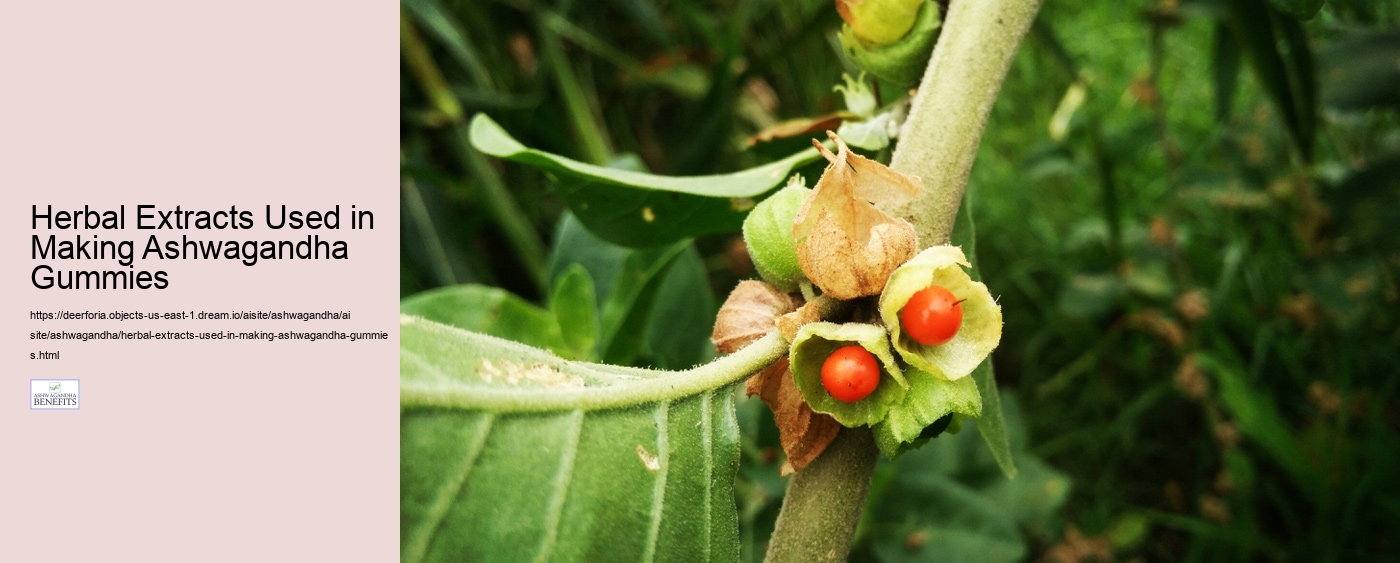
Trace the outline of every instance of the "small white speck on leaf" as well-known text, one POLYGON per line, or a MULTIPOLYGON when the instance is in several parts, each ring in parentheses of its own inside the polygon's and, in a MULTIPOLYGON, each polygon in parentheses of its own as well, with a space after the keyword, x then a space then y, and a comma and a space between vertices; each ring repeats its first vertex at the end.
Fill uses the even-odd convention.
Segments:
POLYGON ((646 469, 652 472, 659 471, 660 467, 659 458, 656 456, 651 454, 641 443, 636 446, 636 453, 646 469))
POLYGON ((520 386, 522 382, 530 382, 545 388, 556 389, 574 389, 584 387, 584 382, 579 376, 563 373, 544 363, 536 363, 528 365, 517 364, 508 360, 502 360, 499 366, 488 359, 483 358, 480 362, 480 368, 477 375, 485 382, 492 385, 497 379, 502 379, 511 386, 520 386))
POLYGON ((655 221, 655 215, 650 207, 643 207, 642 212, 642 216, 645 221, 650 223, 655 221))

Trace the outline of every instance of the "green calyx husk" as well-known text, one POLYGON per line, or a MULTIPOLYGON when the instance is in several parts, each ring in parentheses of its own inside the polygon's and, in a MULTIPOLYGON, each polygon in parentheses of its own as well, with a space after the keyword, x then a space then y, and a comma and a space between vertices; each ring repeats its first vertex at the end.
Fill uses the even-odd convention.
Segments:
POLYGON ((792 292, 797 290, 800 282, 806 279, 798 261, 792 230, 793 220, 803 202, 811 192, 798 181, 789 181, 789 185, 758 204, 744 220, 743 233, 749 254, 759 274, 764 280, 783 291, 792 292))
POLYGON ((971 266, 960 249, 953 246, 934 246, 923 251, 897 269, 889 278, 879 300, 880 317, 888 329, 893 346, 903 360, 915 368, 936 377, 952 381, 963 381, 999 344, 1002 328, 1002 317, 1000 308, 983 284, 972 280, 962 268, 971 266), (958 332, 949 342, 934 347, 918 343, 903 332, 899 313, 914 294, 932 285, 944 286, 962 301, 963 319, 958 332))
POLYGON ((885 330, 877 325, 861 323, 845 323, 815 322, 803 326, 798 332, 791 346, 790 364, 796 386, 813 411, 829 414, 843 425, 848 427, 877 424, 885 419, 891 406, 905 400, 908 384, 901 369, 893 357, 885 330), (879 386, 868 396, 851 404, 833 398, 822 385, 821 370, 827 358, 838 349, 850 345, 860 345, 876 357, 881 369, 879 386))
POLYGON ((848 23, 844 25, 839 37, 843 47, 849 57, 862 68, 879 78, 901 87, 913 86, 918 83, 928 63, 931 52, 941 29, 941 15, 938 7, 932 0, 928 0, 922 5, 911 29, 895 42, 884 45, 876 45, 862 39, 848 23))
POLYGON ((951 381, 911 367, 904 372, 910 386, 901 401, 889 405, 887 416, 880 422, 871 426, 877 445, 886 457, 892 459, 927 442, 929 438, 920 437, 924 430, 945 416, 953 414, 976 418, 981 415, 982 401, 974 379, 967 378, 951 381))

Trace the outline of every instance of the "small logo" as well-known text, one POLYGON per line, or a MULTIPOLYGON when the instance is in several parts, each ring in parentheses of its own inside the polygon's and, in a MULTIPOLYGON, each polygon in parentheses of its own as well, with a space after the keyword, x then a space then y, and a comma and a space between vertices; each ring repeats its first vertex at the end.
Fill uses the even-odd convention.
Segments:
POLYGON ((31 380, 30 410, 78 410, 80 406, 80 381, 76 379, 67 379, 63 380, 31 380))

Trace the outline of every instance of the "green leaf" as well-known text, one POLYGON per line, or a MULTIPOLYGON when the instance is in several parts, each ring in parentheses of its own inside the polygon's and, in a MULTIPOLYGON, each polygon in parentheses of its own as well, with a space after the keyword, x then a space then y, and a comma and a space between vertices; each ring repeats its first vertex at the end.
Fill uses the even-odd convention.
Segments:
POLYGON ((1198 364, 1203 370, 1214 375, 1219 387, 1219 397, 1235 420, 1241 432, 1256 442, 1281 466, 1285 469, 1301 488, 1310 489, 1316 485, 1313 474, 1308 468, 1300 443, 1268 394, 1253 388, 1246 379, 1242 370, 1227 364, 1210 355, 1198 352, 1195 356, 1198 364))
POLYGON ((567 268, 555 283, 550 299, 550 308, 556 318, 563 341, 571 351, 571 358, 588 359, 593 357, 599 333, 599 324, 594 285, 586 269, 579 265, 575 264, 567 268))
POLYGON ((538 307, 502 289, 471 284, 439 288, 411 296, 401 301, 401 313, 423 317, 437 322, 550 350, 568 357, 574 348, 566 344, 554 314, 538 307))
POLYGON ((540 168, 547 174, 579 220, 598 236, 613 243, 631 247, 652 247, 699 235, 738 230, 754 199, 782 184, 794 168, 815 160, 820 156, 815 149, 807 149, 779 161, 731 174, 688 177, 669 177, 596 166, 523 146, 485 114, 476 114, 471 123, 471 142, 477 149, 487 154, 540 168))
POLYGON ((906 373, 910 388, 896 403, 891 405, 886 417, 872 427, 876 442, 881 451, 887 458, 894 459, 907 450, 909 445, 919 438, 922 430, 949 413, 956 413, 976 418, 981 414, 983 401, 979 396, 979 390, 972 378, 963 378, 953 382, 919 370, 911 366, 906 373))
POLYGON ((1316 83, 1311 51, 1301 26, 1297 21, 1277 13, 1262 0, 1232 0, 1230 24, 1245 52, 1249 55, 1252 67, 1263 88, 1273 101, 1295 141, 1304 160, 1311 160, 1316 124, 1316 83), (1280 50, 1279 39, 1284 39, 1287 48, 1280 50))
POLYGON ((688 244, 675 259, 661 278, 647 322, 645 352, 652 365, 665 369, 681 369, 697 365, 713 357, 715 350, 709 339, 715 322, 718 308, 703 260, 693 244, 688 244))
POLYGON ((1000 400, 995 381, 991 359, 987 358, 972 374, 972 378, 976 383, 980 394, 983 398, 982 412, 977 425, 978 431, 1003 474, 1009 479, 1015 478, 1018 472, 1011 451, 1005 420, 1001 411, 1000 400))
POLYGON ((975 489, 943 474, 902 472, 884 496, 891 501, 879 508, 882 517, 897 523, 890 525, 881 541, 875 542, 875 551, 881 561, 894 562, 975 561, 1012 563, 1024 559, 1027 549, 1014 520, 993 500, 982 495, 975 489), (915 549, 908 549, 910 535, 917 538, 915 549))
MULTIPOLYGON (((1012 455, 1006 421, 1002 411, 990 355, 971 374, 982 398, 982 411, 977 424, 978 431, 1004 475, 1009 479, 1017 477, 1017 469, 1012 455)), ((970 189, 965 193, 960 206, 958 217, 950 237, 952 243, 961 247, 972 266, 967 270, 973 280, 981 281, 979 265, 976 253, 977 248, 974 222, 972 213, 974 190, 970 189)))
POLYGON ((630 365, 638 360, 646 349, 648 324, 652 317, 652 309, 666 276, 667 268, 693 245, 687 240, 664 247, 632 250, 604 241, 590 232, 571 214, 566 214, 560 219, 550 260, 550 271, 556 279, 571 265, 581 265, 596 282, 595 294, 601 305, 599 311, 600 336, 598 357, 608 364, 630 365))
POLYGON ((1223 123, 1229 116, 1237 89, 1241 64, 1241 56, 1240 49, 1228 25, 1224 22, 1219 22, 1215 30, 1212 64, 1215 98, 1215 117, 1223 123))
POLYGON ((734 484, 740 456, 731 385, 780 357, 786 346, 773 334, 732 355, 687 372, 664 372, 566 361, 541 350, 415 317, 401 319, 401 478, 401 561, 561 561, 674 560, 736 561, 739 553, 734 484))
POLYGON ((492 88, 494 85, 489 73, 474 48, 467 39, 459 24, 452 15, 445 11, 433 0, 410 0, 401 3, 424 27, 446 46, 448 51, 463 68, 467 70, 477 85, 484 88, 492 88))
POLYGON ((688 240, 663 248, 637 251, 628 256, 621 269, 611 294, 604 304, 601 317, 605 345, 602 358, 607 364, 630 365, 643 353, 646 342, 646 327, 666 270, 678 256, 692 246, 688 240))
POLYGON ((1317 56, 1320 76, 1326 79, 1323 84, 1323 100, 1330 108, 1360 112, 1375 108, 1391 108, 1400 106, 1400 89, 1394 86, 1400 83, 1400 65, 1395 64, 1400 58, 1400 32, 1356 34, 1318 48, 1317 56))
POLYGON ((1312 18, 1320 9, 1324 4, 1326 0, 1268 0, 1275 8, 1296 18, 1306 20, 1312 18))

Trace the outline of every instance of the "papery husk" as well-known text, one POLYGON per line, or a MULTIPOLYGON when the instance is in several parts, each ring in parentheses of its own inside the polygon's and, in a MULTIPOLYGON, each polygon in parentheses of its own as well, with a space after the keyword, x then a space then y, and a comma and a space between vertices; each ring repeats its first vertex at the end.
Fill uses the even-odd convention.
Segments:
POLYGON ((775 321, 781 315, 794 311, 799 303, 797 299, 769 284, 753 280, 746 280, 740 282, 730 294, 718 312, 711 340, 719 351, 729 354, 739 350, 777 328, 775 321))
POLYGON ((820 311, 816 302, 807 302, 794 311, 781 315, 776 319, 776 324, 780 333, 784 340, 790 343, 795 340, 797 332, 805 325, 820 321, 820 311))
POLYGON ((746 389, 749 396, 758 395, 772 410, 779 433, 781 445, 788 458, 781 468, 781 472, 784 476, 801 470, 824 451, 841 429, 841 425, 829 415, 815 412, 807 404, 794 383, 788 359, 784 358, 748 380, 746 389))
POLYGON ((828 131, 828 135, 836 142, 838 150, 835 154, 816 144, 830 163, 793 220, 793 232, 799 264, 809 280, 826 294, 837 299, 847 300, 880 293, 891 273, 918 251, 918 241, 913 226, 906 221, 888 216, 871 203, 896 204, 917 196, 922 190, 921 181, 916 177, 901 174, 877 162, 853 153, 839 137, 828 131))

